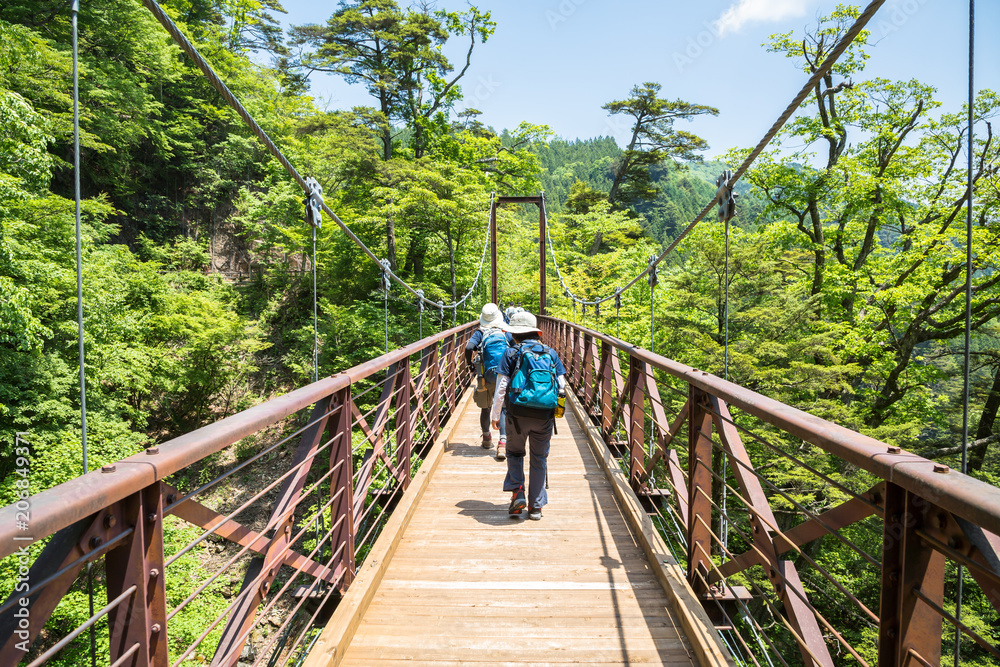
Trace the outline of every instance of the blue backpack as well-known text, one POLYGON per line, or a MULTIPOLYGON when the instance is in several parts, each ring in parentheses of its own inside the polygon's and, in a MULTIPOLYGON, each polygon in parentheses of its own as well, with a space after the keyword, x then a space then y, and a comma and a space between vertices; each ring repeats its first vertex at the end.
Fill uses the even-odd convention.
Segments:
POLYGON ((498 328, 485 334, 479 346, 483 374, 495 373, 505 352, 508 347, 508 343, 506 333, 498 328))
POLYGON ((557 406, 558 392, 558 384, 556 372, 556 361, 547 347, 537 342, 523 343, 518 349, 518 357, 511 378, 508 392, 512 406, 552 410, 557 406))

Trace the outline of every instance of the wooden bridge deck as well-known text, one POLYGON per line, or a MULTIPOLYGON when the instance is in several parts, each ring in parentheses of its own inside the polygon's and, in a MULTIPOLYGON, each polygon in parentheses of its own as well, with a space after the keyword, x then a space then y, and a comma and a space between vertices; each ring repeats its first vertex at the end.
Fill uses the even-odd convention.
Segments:
POLYGON ((479 445, 478 409, 472 404, 462 414, 436 464, 370 600, 356 612, 359 620, 341 626, 356 629, 339 662, 325 632, 307 664, 366 666, 409 664, 555 665, 567 663, 681 665, 699 664, 682 624, 615 497, 613 486, 589 445, 586 433, 569 409, 557 425, 549 460, 549 503, 540 522, 507 517, 509 494, 501 489, 506 466, 479 445))

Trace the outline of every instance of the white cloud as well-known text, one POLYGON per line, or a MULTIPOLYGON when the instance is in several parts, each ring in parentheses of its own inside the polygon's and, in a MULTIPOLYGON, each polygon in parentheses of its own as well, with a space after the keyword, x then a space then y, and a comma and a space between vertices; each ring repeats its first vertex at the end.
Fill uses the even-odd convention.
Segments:
POLYGON ((745 24, 752 22, 771 22, 783 20, 787 18, 804 16, 809 3, 802 0, 738 0, 722 13, 715 23, 715 27, 719 37, 724 36, 728 33, 740 31, 745 24))

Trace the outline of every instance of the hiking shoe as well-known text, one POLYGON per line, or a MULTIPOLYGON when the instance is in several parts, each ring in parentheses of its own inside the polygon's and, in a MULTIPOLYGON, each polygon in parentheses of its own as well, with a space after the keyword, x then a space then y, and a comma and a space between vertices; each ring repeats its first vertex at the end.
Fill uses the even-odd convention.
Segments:
POLYGON ((518 516, 527 505, 523 488, 523 486, 513 493, 510 505, 508 510, 508 514, 513 517, 518 516))
POLYGON ((492 445, 492 437, 490 433, 484 433, 482 436, 482 442, 481 446, 485 449, 490 449, 492 445))
POLYGON ((528 519, 533 520, 540 520, 542 517, 542 507, 532 507, 529 511, 528 519))
POLYGON ((500 461, 504 460, 506 457, 506 438, 500 438, 498 442, 496 458, 500 461))

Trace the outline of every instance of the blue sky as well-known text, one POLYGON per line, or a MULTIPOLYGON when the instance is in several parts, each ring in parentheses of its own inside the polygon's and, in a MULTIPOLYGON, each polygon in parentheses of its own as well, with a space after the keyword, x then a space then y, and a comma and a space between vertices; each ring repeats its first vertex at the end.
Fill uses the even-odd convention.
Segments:
MULTIPOLYGON (((803 84, 806 76, 790 61, 761 47, 770 34, 793 30, 799 34, 838 4, 827 0, 659 0, 479 0, 473 4, 491 12, 498 28, 486 44, 477 45, 469 71, 462 83, 467 105, 482 110, 481 121, 498 129, 515 127, 522 120, 550 126, 556 135, 569 139, 613 135, 622 144, 629 134, 627 121, 609 118, 601 106, 608 101, 625 98, 633 85, 646 81, 660 82, 663 96, 718 107, 720 116, 700 118, 680 126, 709 140, 708 157, 719 155, 731 147, 755 145, 803 84)), ((866 78, 916 79, 937 88, 945 111, 956 111, 965 98, 967 87, 968 4, 960 0, 888 0, 872 21, 866 78)), ((1000 91, 1000 1, 982 0, 977 4, 976 87, 1000 91)), ((312 92, 321 106, 334 109, 373 104, 360 86, 349 86, 334 76, 313 75, 312 92)), ((311 0, 284 0, 288 24, 323 23, 336 8, 336 3, 311 0)), ((454 63, 464 56, 464 45, 450 44, 447 53, 454 63)), ((455 0, 439 0, 438 7, 459 10, 465 5, 455 0)))

